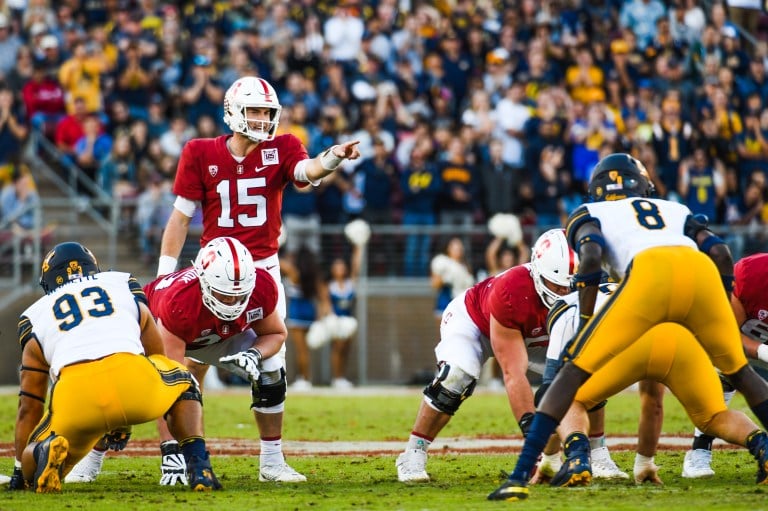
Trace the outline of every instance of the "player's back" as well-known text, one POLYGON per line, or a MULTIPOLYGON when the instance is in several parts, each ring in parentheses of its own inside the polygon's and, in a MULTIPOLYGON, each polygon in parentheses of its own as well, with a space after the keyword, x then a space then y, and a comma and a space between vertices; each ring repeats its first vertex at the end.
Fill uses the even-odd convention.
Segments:
POLYGON ((656 247, 682 246, 697 249, 695 242, 684 234, 686 220, 692 214, 685 205, 661 199, 641 198, 629 198, 614 201, 607 201, 584 204, 573 213, 568 223, 568 235, 570 240, 574 241, 575 230, 586 221, 593 219, 598 220, 606 245, 606 260, 615 276, 622 278, 629 264, 637 254, 647 249, 656 247))
POLYGON ((128 273, 103 272, 64 284, 40 299, 22 313, 19 325, 20 342, 24 342, 34 335, 40 343, 53 375, 57 375, 62 366, 85 360, 95 360, 118 352, 143 353, 143 347, 140 340, 139 310, 137 301, 145 301, 141 286, 128 273))

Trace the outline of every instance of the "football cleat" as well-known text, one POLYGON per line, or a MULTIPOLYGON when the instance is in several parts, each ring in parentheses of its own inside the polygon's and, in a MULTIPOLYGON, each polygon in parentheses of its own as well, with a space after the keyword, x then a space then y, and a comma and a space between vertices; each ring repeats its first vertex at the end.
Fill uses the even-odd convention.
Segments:
POLYGON ((618 467, 611 457, 608 448, 603 446, 592 450, 591 453, 591 461, 592 477, 596 479, 629 479, 629 475, 618 467))
POLYGON ((754 456, 758 463, 758 469, 756 477, 756 484, 768 484, 768 436, 763 431, 756 431, 749 435, 747 439, 747 446, 751 454, 754 456))
POLYGON ((560 470, 552 479, 550 486, 562 487, 579 486, 587 485, 591 482, 592 474, 590 458, 590 448, 588 438, 582 433, 573 433, 565 440, 565 453, 566 459, 560 470))
POLYGON ((78 462, 64 479, 64 483, 87 483, 94 482, 100 474, 105 456, 105 451, 96 451, 92 449, 78 462))
POLYGON ((260 466, 259 475, 259 481, 264 482, 284 482, 288 483, 305 482, 307 477, 293 469, 283 458, 282 463, 274 464, 264 464, 260 466))
POLYGON ((62 484, 62 472, 64 464, 68 452, 69 444, 67 439, 52 432, 51 436, 37 445, 35 451, 37 465, 34 473, 33 482, 33 487, 36 493, 60 493, 62 484))
POLYGON ((712 451, 707 449, 694 449, 686 452, 684 459, 682 474, 682 477, 687 478, 707 478, 712 477, 715 473, 711 467, 712 451))
POLYGON ((427 453, 420 449, 409 449, 399 455, 396 461, 396 465, 399 482, 428 482, 430 478, 426 471, 427 453))
POLYGON ((520 480, 509 479, 502 484, 502 485, 487 496, 487 500, 508 501, 518 501, 527 499, 529 494, 528 483, 520 480))
POLYGON ((201 492, 208 492, 214 490, 221 490, 222 486, 214 474, 210 461, 209 453, 207 451, 204 457, 191 456, 187 463, 187 472, 189 481, 189 485, 192 491, 201 492))

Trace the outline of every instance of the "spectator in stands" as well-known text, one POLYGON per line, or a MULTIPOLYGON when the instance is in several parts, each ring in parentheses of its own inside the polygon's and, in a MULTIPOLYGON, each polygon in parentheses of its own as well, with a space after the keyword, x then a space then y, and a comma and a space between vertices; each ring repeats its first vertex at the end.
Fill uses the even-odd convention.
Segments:
POLYGON ((96 48, 94 44, 83 39, 73 44, 72 57, 63 62, 59 70, 59 81, 67 94, 67 109, 70 114, 75 113, 75 101, 78 97, 84 99, 87 112, 98 112, 102 110, 103 106, 101 75, 107 70, 108 64, 104 56, 95 52, 96 48))
MULTIPOLYGON (((112 137, 102 131, 100 122, 98 118, 95 114, 87 114, 83 121, 83 134, 74 145, 74 154, 75 162, 88 178, 95 181, 99 167, 106 159, 110 154, 112 147, 112 137)), ((88 189, 80 187, 80 190, 88 189)))
POLYGON ((126 133, 118 133, 113 141, 111 153, 99 166, 97 181, 102 189, 118 201, 135 197, 138 190, 137 168, 132 147, 130 134, 126 133))
POLYGON ((61 152, 64 162, 69 164, 74 163, 75 145, 84 134, 83 127, 85 119, 88 115, 85 97, 77 97, 74 101, 74 108, 73 112, 63 117, 56 125, 54 135, 54 139, 57 149, 61 152))
MULTIPOLYGON (((13 234, 21 239, 23 252, 30 253, 34 242, 36 224, 34 207, 38 205, 40 200, 33 178, 28 169, 18 164, 18 159, 12 173, 10 182, 4 185, 0 194, 0 213, 4 223, 7 222, 13 234)), ((50 245, 53 237, 54 225, 44 226, 40 225, 40 234, 43 251, 50 245)))
POLYGON ((663 3, 658 0, 627 0, 621 8, 619 22, 622 27, 631 28, 637 36, 638 40, 638 45, 641 49, 645 49, 652 41, 656 34, 656 21, 666 16, 666 9, 663 3))
MULTIPOLYGON (((412 150, 409 163, 403 170, 401 177, 401 188, 403 192, 403 225, 425 228, 436 225, 436 202, 442 186, 438 169, 430 159, 432 154, 432 141, 428 138, 423 138, 418 141, 412 150)), ((431 239, 427 233, 409 233, 406 238, 404 261, 404 275, 409 276, 426 276, 428 273, 431 239)))
POLYGON ((27 117, 31 126, 49 137, 53 135, 56 125, 66 114, 66 108, 64 98, 64 92, 58 81, 48 73, 44 63, 35 60, 32 77, 23 87, 21 91, 26 109, 27 117))
POLYGON ((656 156, 656 174, 659 180, 659 185, 657 191, 661 197, 670 198, 676 195, 678 188, 678 170, 681 163, 689 154, 694 133, 692 126, 682 118, 681 104, 675 99, 669 97, 662 102, 661 109, 661 118, 653 124, 653 137, 652 141, 656 156))
POLYGON ((362 197, 364 204, 362 216, 366 221, 372 224, 390 224, 395 223, 393 215, 393 208, 400 203, 400 191, 399 176, 396 164, 384 143, 380 138, 374 138, 372 156, 365 159, 357 166, 355 173, 361 176, 362 197))
POLYGON ((181 155, 182 149, 186 143, 195 136, 195 132, 194 128, 190 126, 186 116, 180 115, 175 115, 170 122, 170 128, 164 133, 160 137, 159 141, 162 153, 177 159, 181 155))
POLYGON ((15 167, 14 163, 21 154, 23 144, 28 135, 28 128, 24 120, 19 107, 16 103, 13 93, 10 89, 0 86, 0 182, 8 182, 11 174, 15 167))
POLYGON ((0 12, 0 78, 7 76, 16 65, 17 54, 19 50, 24 44, 20 37, 13 32, 11 21, 6 14, 0 12))
POLYGON ((215 52, 210 50, 196 54, 192 59, 192 66, 187 78, 182 85, 181 95, 186 109, 188 119, 192 124, 196 123, 198 118, 203 115, 208 115, 216 119, 222 119, 223 115, 222 104, 224 93, 223 86, 217 75, 218 74, 210 55, 215 52))
POLYGON ((171 191, 171 181, 164 179, 160 174, 152 172, 148 178, 145 187, 138 197, 134 221, 138 228, 142 262, 149 264, 158 257, 163 230, 170 216, 173 206, 174 197, 171 191))
POLYGON ((693 214, 703 214, 713 221, 717 220, 717 212, 726 194, 725 169, 721 161, 709 159, 705 147, 697 146, 693 150, 693 154, 681 162, 679 170, 678 192, 682 202, 687 205, 693 214))
POLYGON ((22 46, 17 53, 17 57, 16 64, 3 79, 0 74, 0 81, 4 81, 7 86, 14 92, 18 99, 23 100, 21 93, 24 86, 32 77, 34 70, 35 61, 32 50, 27 46, 22 46))
POLYGON ((495 110, 495 116, 498 121, 494 135, 503 142, 503 159, 505 163, 516 169, 523 168, 525 164, 524 157, 523 135, 525 124, 531 116, 531 111, 525 103, 525 87, 522 82, 516 81, 509 86, 503 98, 497 104, 495 110))
POLYGON ((166 114, 167 110, 167 106, 165 98, 157 92, 150 97, 148 109, 147 125, 150 138, 157 139, 170 129, 170 124, 166 114))
POLYGON ((365 25, 359 14, 358 8, 348 1, 343 1, 336 6, 331 17, 326 20, 323 26, 323 36, 328 47, 329 55, 332 60, 342 65, 345 75, 350 75, 357 70, 357 57, 360 53, 362 40, 365 29, 365 25))
POLYGON ((148 63, 142 61, 138 42, 132 40, 119 60, 116 75, 114 96, 126 103, 132 116, 144 119, 148 118, 148 102, 151 96, 153 81, 153 76, 148 69, 148 63))
POLYGON ((470 228, 474 223, 475 214, 479 213, 479 203, 478 196, 480 188, 480 179, 476 172, 475 165, 468 163, 467 147, 460 137, 453 135, 448 143, 447 153, 438 163, 440 175, 441 189, 437 204, 438 212, 438 220, 441 225, 455 225, 470 228))

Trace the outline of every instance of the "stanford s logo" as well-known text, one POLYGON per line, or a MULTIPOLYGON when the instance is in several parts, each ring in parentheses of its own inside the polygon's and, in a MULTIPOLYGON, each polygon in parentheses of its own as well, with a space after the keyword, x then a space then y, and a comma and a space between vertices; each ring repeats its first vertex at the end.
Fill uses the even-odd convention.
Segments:
POLYGON ((215 177, 217 175, 218 171, 218 166, 216 165, 209 165, 208 167, 209 175, 210 173, 211 177, 215 177))

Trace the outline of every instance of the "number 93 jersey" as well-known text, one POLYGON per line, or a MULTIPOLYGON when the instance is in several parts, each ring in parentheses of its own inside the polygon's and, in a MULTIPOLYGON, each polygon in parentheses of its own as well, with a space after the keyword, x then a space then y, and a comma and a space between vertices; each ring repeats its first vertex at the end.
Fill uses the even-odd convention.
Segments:
POLYGON ((22 313, 19 323, 19 341, 23 347, 28 341, 36 339, 40 343, 45 359, 49 363, 51 377, 57 377, 61 368, 76 362, 95 360, 120 352, 143 354, 144 350, 141 341, 139 302, 146 303, 146 298, 137 280, 127 273, 107 271, 99 273, 66 283, 37 301, 22 313))
POLYGON ((623 279, 628 265, 637 254, 648 248, 666 246, 686 246, 698 250, 696 243, 684 234, 684 227, 687 219, 691 212, 685 205, 661 199, 643 198, 629 198, 617 200, 583 204, 572 213, 567 223, 567 237, 572 247, 576 247, 578 240, 574 238, 579 228, 586 223, 597 220, 606 243, 605 250, 605 260, 612 276, 618 280, 623 279))

